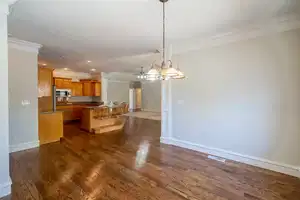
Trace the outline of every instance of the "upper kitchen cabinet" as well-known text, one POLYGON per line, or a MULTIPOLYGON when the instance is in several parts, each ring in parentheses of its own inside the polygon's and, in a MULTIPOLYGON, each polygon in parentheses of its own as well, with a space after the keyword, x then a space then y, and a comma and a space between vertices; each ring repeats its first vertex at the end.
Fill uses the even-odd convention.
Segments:
POLYGON ((38 71, 38 97, 48 97, 52 96, 53 72, 53 70, 49 68, 40 68, 39 66, 38 71))
POLYGON ((83 86, 83 96, 93 96, 92 83, 91 81, 88 81, 84 80, 86 81, 81 81, 83 86))
POLYGON ((68 78, 58 78, 56 77, 52 80, 54 80, 54 85, 55 85, 57 89, 72 89, 72 79, 68 78))
POLYGON ((83 96, 83 84, 80 82, 72 82, 72 96, 83 96))
POLYGON ((81 80, 81 81, 83 85, 83 96, 101 96, 101 82, 93 80, 81 80))
POLYGON ((101 96, 101 82, 95 82, 93 83, 94 85, 94 96, 101 96))

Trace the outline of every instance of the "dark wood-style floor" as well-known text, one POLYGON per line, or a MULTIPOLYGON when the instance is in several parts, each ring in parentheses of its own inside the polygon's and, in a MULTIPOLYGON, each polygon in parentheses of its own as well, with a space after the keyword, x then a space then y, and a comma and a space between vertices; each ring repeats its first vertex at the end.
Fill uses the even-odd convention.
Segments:
POLYGON ((95 199, 108 200, 186 200, 234 200, 238 199, 273 200, 285 199, 300 200, 300 179, 238 163, 229 161, 225 164, 207 159, 207 155, 177 147, 160 144, 160 121, 156 121, 133 118, 129 118, 124 132, 102 135, 89 135, 79 130, 76 125, 66 125, 65 130, 67 139, 61 142, 44 145, 38 148, 11 154, 11 175, 13 183, 12 190, 12 196, 3 198, 17 200, 38 199, 57 200, 74 199, 91 200, 95 199))

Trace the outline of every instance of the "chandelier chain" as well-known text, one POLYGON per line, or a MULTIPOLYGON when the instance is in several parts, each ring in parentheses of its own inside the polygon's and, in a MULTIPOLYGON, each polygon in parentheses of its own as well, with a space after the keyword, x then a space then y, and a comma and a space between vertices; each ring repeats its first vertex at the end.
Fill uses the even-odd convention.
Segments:
MULTIPOLYGON (((162 62, 160 68, 155 67, 155 61, 152 63, 151 68, 148 72, 149 73, 145 73, 145 76, 140 76, 143 78, 150 81, 159 80, 181 79, 185 79, 185 75, 182 73, 178 67, 177 69, 173 68, 172 60, 167 60, 166 51, 166 14, 165 3, 169 1, 167 0, 158 0, 163 3, 162 9, 162 21, 163 19, 162 26, 163 35, 162 43, 163 41, 162 50, 162 62)), ((141 70, 143 73, 143 68, 141 70)), ((172 56, 171 54, 170 57, 172 56)))

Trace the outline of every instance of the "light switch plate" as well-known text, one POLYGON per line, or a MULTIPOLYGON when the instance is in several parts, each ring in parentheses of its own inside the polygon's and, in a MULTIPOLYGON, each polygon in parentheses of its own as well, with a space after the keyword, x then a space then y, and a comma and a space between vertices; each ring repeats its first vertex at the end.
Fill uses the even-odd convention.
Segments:
POLYGON ((24 106, 29 105, 30 105, 30 101, 28 100, 22 100, 21 104, 24 106))

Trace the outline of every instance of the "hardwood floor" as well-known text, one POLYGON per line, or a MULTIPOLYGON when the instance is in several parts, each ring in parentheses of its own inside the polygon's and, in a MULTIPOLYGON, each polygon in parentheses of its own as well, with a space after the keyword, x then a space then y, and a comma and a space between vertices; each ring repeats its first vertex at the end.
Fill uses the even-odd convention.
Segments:
POLYGON ((300 200, 300 179, 238 163, 229 161, 225 164, 206 159, 207 155, 192 151, 159 143, 160 132, 160 121, 129 118, 124 132, 101 135, 89 135, 79 130, 76 125, 66 125, 65 130, 65 141, 44 145, 38 148, 11 154, 11 175, 13 183, 12 190, 12 196, 4 198, 6 200, 11 199, 15 200, 40 199, 55 200, 74 199, 91 200, 95 199, 106 200, 133 200, 137 199, 148 200, 234 200, 239 199, 250 200, 278 200, 282 199, 295 200, 300 200))

